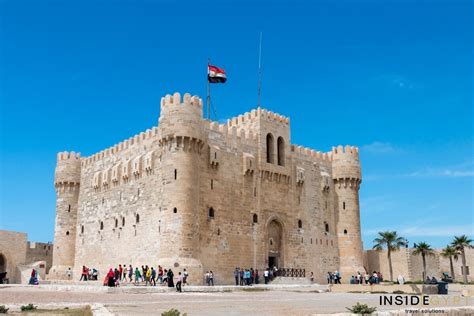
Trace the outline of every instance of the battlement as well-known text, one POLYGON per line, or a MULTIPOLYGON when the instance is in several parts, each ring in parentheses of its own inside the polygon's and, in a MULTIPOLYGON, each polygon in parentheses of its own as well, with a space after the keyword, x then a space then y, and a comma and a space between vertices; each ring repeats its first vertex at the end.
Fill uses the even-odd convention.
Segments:
POLYGON ((227 120, 227 126, 240 126, 245 124, 253 119, 260 118, 264 118, 275 122, 280 124, 289 125, 290 119, 284 116, 265 109, 258 108, 251 111, 235 117, 231 118, 227 120))
POLYGON ((158 135, 158 127, 154 127, 138 134, 137 134, 125 140, 110 147, 88 157, 82 159, 82 165, 85 166, 90 164, 103 158, 107 156, 112 155, 127 149, 133 146, 141 143, 146 140, 150 139, 158 135))
POLYGON ((176 92, 172 95, 168 94, 164 97, 161 98, 161 109, 163 110, 164 108, 176 106, 178 105, 193 106, 199 109, 201 109, 203 105, 203 102, 201 98, 195 95, 196 96, 191 96, 191 94, 187 93, 183 94, 183 98, 181 101, 181 97, 180 93, 176 92))
POLYGON ((324 152, 316 151, 312 149, 305 147, 297 145, 291 145, 291 151, 298 155, 306 156, 307 157, 311 159, 315 159, 325 161, 332 161, 332 152, 324 152))
POLYGON ((351 157, 357 160, 359 160, 359 151, 358 147, 346 145, 344 148, 342 145, 338 145, 340 146, 334 147, 332 149, 332 153, 333 159, 345 159, 351 157))
POLYGON ((57 155, 57 159, 58 161, 63 160, 75 159, 78 160, 80 159, 80 153, 77 153, 73 151, 69 152, 65 151, 63 152, 59 152, 57 155))

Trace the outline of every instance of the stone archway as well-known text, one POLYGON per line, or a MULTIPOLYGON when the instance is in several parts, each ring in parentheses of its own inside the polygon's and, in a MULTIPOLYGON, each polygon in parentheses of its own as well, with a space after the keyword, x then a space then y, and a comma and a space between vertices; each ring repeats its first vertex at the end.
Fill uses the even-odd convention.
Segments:
POLYGON ((283 267, 283 227, 281 223, 276 219, 272 219, 268 224, 267 228, 267 232, 268 240, 267 238, 268 260, 268 265, 270 268, 274 266, 279 267, 283 267))
POLYGON ((6 272, 7 267, 7 263, 6 258, 3 254, 0 253, 0 273, 6 272))

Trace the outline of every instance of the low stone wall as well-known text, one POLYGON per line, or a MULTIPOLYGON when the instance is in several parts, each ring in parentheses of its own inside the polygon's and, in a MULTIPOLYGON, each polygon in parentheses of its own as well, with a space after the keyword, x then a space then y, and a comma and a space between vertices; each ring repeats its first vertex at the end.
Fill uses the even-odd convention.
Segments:
POLYGON ((334 284, 330 286, 330 291, 338 293, 363 292, 381 292, 392 293, 395 291, 401 291, 405 294, 437 294, 438 290, 437 285, 410 284, 398 285, 399 284, 387 285, 382 284, 372 285, 345 284, 334 284))
MULTIPOLYGON (((435 315, 437 316, 442 315, 455 316, 474 315, 474 307, 464 306, 466 307, 448 307, 432 309, 432 313, 427 311, 431 309, 426 308, 422 309, 417 309, 420 311, 416 314, 421 314, 427 316, 431 316, 435 315), (443 313, 440 313, 439 310, 443 310, 443 313)), ((405 308, 400 310, 378 311, 371 314, 373 316, 406 316, 407 314, 405 308)), ((350 316, 355 315, 350 313, 336 313, 330 315, 337 316, 350 316)), ((320 315, 327 315, 325 314, 313 314, 313 316, 320 315)))
POLYGON ((448 286, 448 293, 454 292, 458 292, 462 294, 464 296, 474 296, 474 284, 467 284, 467 285, 455 283, 449 283, 448 286))

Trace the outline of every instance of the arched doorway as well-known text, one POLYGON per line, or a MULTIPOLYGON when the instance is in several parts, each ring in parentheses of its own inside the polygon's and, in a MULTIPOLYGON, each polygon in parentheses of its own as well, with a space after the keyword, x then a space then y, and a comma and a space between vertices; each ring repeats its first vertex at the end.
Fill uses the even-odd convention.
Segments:
POLYGON ((0 273, 6 272, 7 266, 7 264, 6 259, 4 255, 0 253, 0 273))
POLYGON ((268 227, 268 245, 267 243, 268 251, 268 265, 270 268, 274 266, 279 267, 283 267, 283 250, 282 252, 283 247, 282 242, 283 244, 283 228, 281 223, 278 220, 274 219, 269 222, 268 227))

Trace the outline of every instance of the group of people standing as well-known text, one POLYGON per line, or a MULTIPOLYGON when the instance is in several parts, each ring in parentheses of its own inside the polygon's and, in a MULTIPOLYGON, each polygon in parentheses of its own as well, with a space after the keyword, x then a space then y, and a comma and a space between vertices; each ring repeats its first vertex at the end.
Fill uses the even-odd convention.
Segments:
POLYGON ((188 284, 187 281, 189 275, 185 268, 183 272, 179 271, 176 276, 172 270, 173 269, 163 269, 160 265, 156 268, 147 265, 135 268, 131 265, 120 265, 116 268, 110 268, 104 279, 103 284, 110 287, 114 287, 119 286, 121 282, 126 282, 138 285, 145 283, 145 286, 156 286, 157 284, 170 287, 176 287, 177 292, 182 292, 182 285, 188 284))
MULTIPOLYGON (((255 284, 260 284, 260 274, 258 269, 252 269, 254 268, 247 269, 236 267, 234 273, 235 285, 239 286, 245 286, 243 285, 249 286, 255 284)), ((275 278, 278 274, 278 270, 277 266, 272 268, 266 268, 263 273, 264 283, 267 284, 275 278)))

